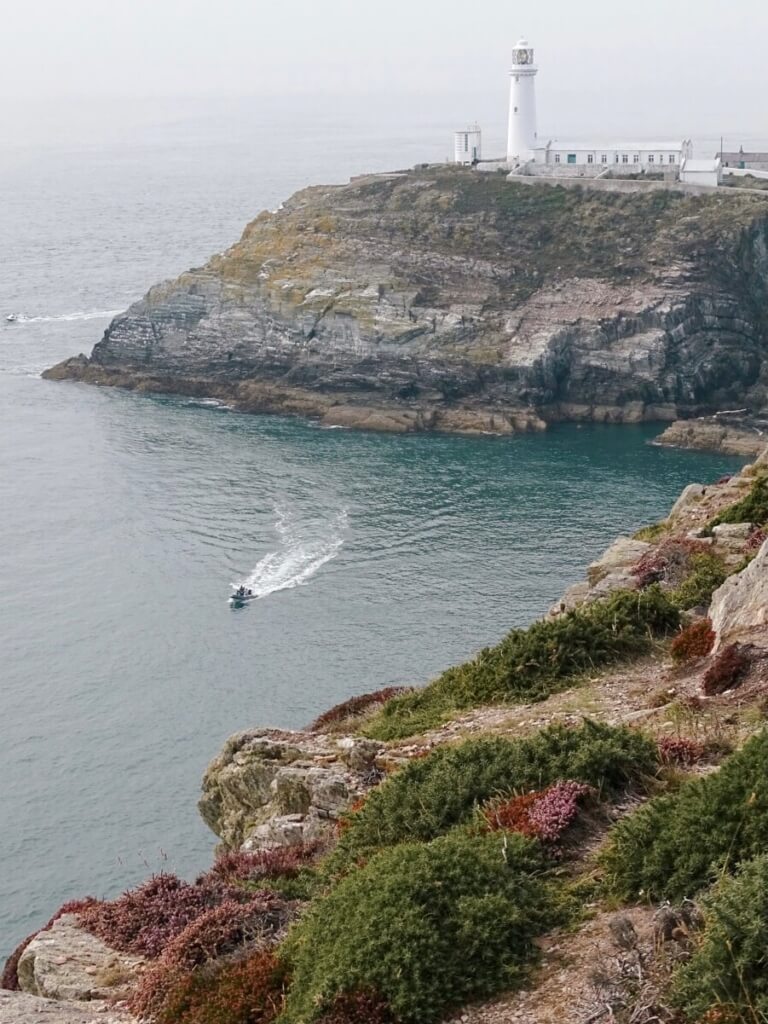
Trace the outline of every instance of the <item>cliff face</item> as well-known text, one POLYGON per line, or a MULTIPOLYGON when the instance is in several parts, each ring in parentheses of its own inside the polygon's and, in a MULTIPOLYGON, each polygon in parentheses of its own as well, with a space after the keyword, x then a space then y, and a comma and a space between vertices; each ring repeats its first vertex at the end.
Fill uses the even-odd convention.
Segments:
POLYGON ((70 360, 47 375, 223 397, 246 409, 296 412, 320 416, 328 422, 405 429, 442 428, 512 430, 559 419, 666 420, 739 404, 762 407, 768 378, 768 207, 761 197, 725 195, 690 197, 672 193, 618 195, 515 185, 500 176, 443 168, 361 178, 343 187, 313 187, 295 195, 276 214, 263 213, 247 227, 240 242, 202 267, 158 286, 112 323, 89 359, 70 360))

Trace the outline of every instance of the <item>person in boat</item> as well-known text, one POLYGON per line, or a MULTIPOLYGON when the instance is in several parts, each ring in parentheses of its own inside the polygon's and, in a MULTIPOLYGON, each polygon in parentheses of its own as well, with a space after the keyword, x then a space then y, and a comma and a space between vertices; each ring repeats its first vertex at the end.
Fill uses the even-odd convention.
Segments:
POLYGON ((247 594, 248 597, 253 597, 253 591, 252 589, 248 589, 247 594))
POLYGON ((245 588, 241 585, 236 591, 235 595, 238 599, 239 598, 245 597, 245 588))

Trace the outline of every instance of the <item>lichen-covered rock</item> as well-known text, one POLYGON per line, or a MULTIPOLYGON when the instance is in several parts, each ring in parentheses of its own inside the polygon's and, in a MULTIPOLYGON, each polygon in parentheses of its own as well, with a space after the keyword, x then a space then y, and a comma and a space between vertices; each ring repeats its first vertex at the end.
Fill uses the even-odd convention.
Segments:
POLYGON ((65 1002, 37 997, 23 992, 11 992, 0 989, 0 1024, 138 1024, 135 1017, 122 1010, 103 1003, 65 1002))
POLYGON ((590 586, 595 587, 603 580, 610 575, 619 573, 625 581, 630 574, 626 571, 637 564, 640 559, 651 549, 652 545, 646 542, 637 540, 627 537, 619 537, 611 545, 602 556, 588 567, 587 575, 590 586))
POLYGON ((29 994, 57 1000, 86 1001, 120 998, 126 995, 144 964, 143 958, 117 952, 79 926, 76 915, 69 914, 61 917, 49 928, 39 933, 29 944, 19 960, 18 975, 20 989, 29 994))
POLYGON ((384 745, 357 738, 337 738, 320 734, 271 730, 241 733, 229 740, 220 755, 211 763, 204 777, 199 809, 206 822, 229 848, 292 845, 329 835, 342 812, 381 777, 376 761, 384 745))
POLYGON ((693 198, 671 193, 617 195, 516 184, 501 177, 445 167, 363 177, 344 186, 311 188, 296 194, 275 213, 257 216, 236 245, 204 266, 158 286, 112 322, 89 360, 78 358, 54 368, 47 376, 222 398, 241 409, 315 416, 328 424, 397 431, 448 430, 507 434, 561 420, 614 422, 667 421, 743 404, 758 410, 765 405, 767 340, 764 311, 768 303, 768 222, 763 201, 734 193, 693 198))
POLYGON ((749 457, 761 454, 765 448, 768 437, 768 421, 764 418, 758 420, 747 417, 726 421, 719 417, 703 417, 686 420, 675 421, 660 434, 655 443, 666 446, 714 451, 732 455, 749 457))
POLYGON ((711 625, 717 636, 715 650, 732 643, 748 641, 758 646, 768 648, 768 541, 766 541, 755 558, 742 572, 729 578, 713 595, 710 610, 711 625))

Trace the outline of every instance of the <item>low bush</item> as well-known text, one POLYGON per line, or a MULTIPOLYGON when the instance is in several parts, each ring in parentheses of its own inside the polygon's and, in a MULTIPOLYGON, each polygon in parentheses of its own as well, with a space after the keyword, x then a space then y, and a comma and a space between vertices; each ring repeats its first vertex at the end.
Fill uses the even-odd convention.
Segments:
POLYGON ((690 960, 679 972, 674 983, 675 1002, 693 1020, 699 1020, 713 1007, 722 1007, 728 1010, 731 1020, 751 1024, 768 1020, 768 856, 763 855, 746 864, 736 877, 723 879, 704 902, 705 928, 701 942, 690 960))
POLYGON ((291 933, 284 950, 294 976, 283 1018, 284 1024, 303 1024, 321 1019, 341 993, 376 991, 404 1024, 433 1024, 452 1008, 517 983, 535 952, 533 940, 560 917, 552 886, 542 877, 542 861, 535 843, 519 835, 491 834, 470 836, 459 831, 428 844, 403 844, 375 855, 367 865, 351 873, 312 906, 291 933))
POLYGON ((497 647, 484 649, 472 661, 450 669, 424 689, 395 698, 387 703, 363 732, 384 741, 417 734, 437 725, 445 715, 457 710, 498 702, 538 701, 563 688, 575 677, 598 667, 646 650, 652 637, 667 634, 679 627, 679 611, 655 586, 641 592, 625 591, 552 620, 536 622, 526 630, 513 630, 497 647))
POLYGON ((702 685, 703 693, 708 696, 717 695, 737 687, 750 667, 750 659, 745 651, 737 644, 733 644, 724 648, 716 657, 713 663, 708 669, 703 678, 702 685))
POLYGON ((336 997, 328 1010, 324 1012, 318 1020, 318 1024, 398 1024, 397 1020, 385 1000, 372 990, 341 994, 336 997))
POLYGON ((19 960, 26 949, 32 941, 40 933, 48 930, 63 916, 67 914, 77 914, 98 902, 90 896, 84 899, 70 901, 59 908, 56 912, 43 927, 25 938, 14 950, 6 961, 0 981, 0 989, 18 991, 19 987, 18 972, 17 974, 19 960))
POLYGON ((602 860, 609 889, 622 899, 678 900, 693 896, 722 872, 734 870, 740 862, 758 855, 768 846, 768 730, 755 736, 739 751, 728 758, 717 772, 685 783, 674 793, 655 798, 616 826, 602 860))
POLYGON ((633 535, 633 539, 651 543, 663 536, 668 527, 667 521, 662 521, 641 528, 633 535))
POLYGON ((191 971, 176 966, 165 974, 163 988, 157 987, 157 977, 146 976, 129 1003, 129 1009, 143 1019, 151 1019, 154 1024, 272 1024, 283 1009, 286 978, 285 969, 271 952, 258 951, 241 958, 210 963, 191 971))
POLYGON ((658 767, 658 753, 654 743, 635 730, 586 721, 579 727, 554 725, 522 739, 486 738, 466 741, 458 745, 439 748, 410 763, 371 792, 360 810, 348 818, 348 825, 325 866, 326 874, 342 871, 377 848, 414 840, 428 841, 473 818, 476 808, 496 797, 545 788, 560 780, 571 779, 610 793, 621 791, 630 783, 654 774, 658 767))
POLYGON ((292 846, 258 850, 252 852, 240 851, 229 851, 218 856, 212 868, 197 880, 198 885, 222 884, 231 886, 243 882, 267 882, 279 879, 289 879, 297 877, 301 872, 316 860, 324 848, 320 842, 308 842, 292 846))
POLYGON ((684 767, 691 767, 703 758, 705 751, 701 744, 693 740, 680 737, 667 737, 660 740, 658 744, 660 757, 662 764, 684 767))
POLYGON ((751 523, 757 526, 763 526, 768 524, 768 475, 762 474, 755 479, 748 495, 743 499, 723 511, 709 523, 707 528, 710 533, 715 526, 726 523, 751 523))
POLYGON ((492 831, 502 830, 516 832, 549 844, 557 844, 576 819, 583 799, 593 790, 587 784, 564 780, 556 783, 545 790, 515 797, 492 805, 484 810, 483 815, 492 831))
POLYGON ((321 715, 309 726, 307 731, 314 732, 322 732, 342 725, 350 720, 354 719, 400 695, 410 692, 411 688, 407 687, 389 687, 371 693, 353 697, 333 707, 321 715))
POLYGON ((750 533, 745 546, 745 554, 750 555, 758 552, 768 538, 768 530, 761 528, 756 528, 750 533))
POLYGON ((157 958, 169 942, 198 917, 227 900, 246 903, 251 896, 242 889, 209 882, 192 885, 170 874, 159 874, 136 888, 125 893, 114 901, 93 903, 80 912, 80 919, 84 927, 114 949, 151 958, 157 958))
POLYGON ((679 584, 688 572, 694 556, 706 553, 709 548, 700 541, 682 537, 673 537, 668 539, 645 555, 632 570, 632 574, 637 578, 639 586, 643 588, 655 583, 662 582, 672 585, 679 584))
POLYGON ((188 976, 195 971, 211 967, 214 963, 234 954, 242 955, 273 945, 294 915, 289 905, 269 893, 246 904, 227 901, 197 917, 167 945, 161 957, 143 974, 140 985, 132 998, 131 1008, 141 1019, 154 1019, 163 1013, 171 993, 189 986, 188 976))
POLYGON ((671 656, 676 663, 683 664, 706 656, 712 651, 716 638, 710 619, 705 619, 694 623, 685 629, 675 637, 671 646, 671 656))
POLYGON ((729 574, 722 561, 713 554, 698 554, 691 559, 690 566, 691 572, 670 595, 672 601, 682 610, 686 610, 701 606, 708 607, 711 601, 713 592, 725 582, 729 574))

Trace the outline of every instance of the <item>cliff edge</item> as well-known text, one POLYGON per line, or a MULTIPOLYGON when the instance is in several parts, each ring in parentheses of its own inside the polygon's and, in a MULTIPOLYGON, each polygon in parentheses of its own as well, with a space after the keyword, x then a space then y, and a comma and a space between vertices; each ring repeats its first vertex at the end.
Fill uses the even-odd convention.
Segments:
POLYGON ((90 357, 79 356, 47 371, 47 377, 221 398, 243 411, 292 413, 317 417, 328 424, 395 430, 513 431, 540 428, 555 420, 667 421, 739 406, 760 412, 768 394, 768 217, 764 200, 747 195, 617 194, 515 184, 498 175, 435 167, 355 179, 347 185, 308 188, 295 195, 276 212, 259 214, 233 248, 173 281, 160 284, 111 323, 90 357))

